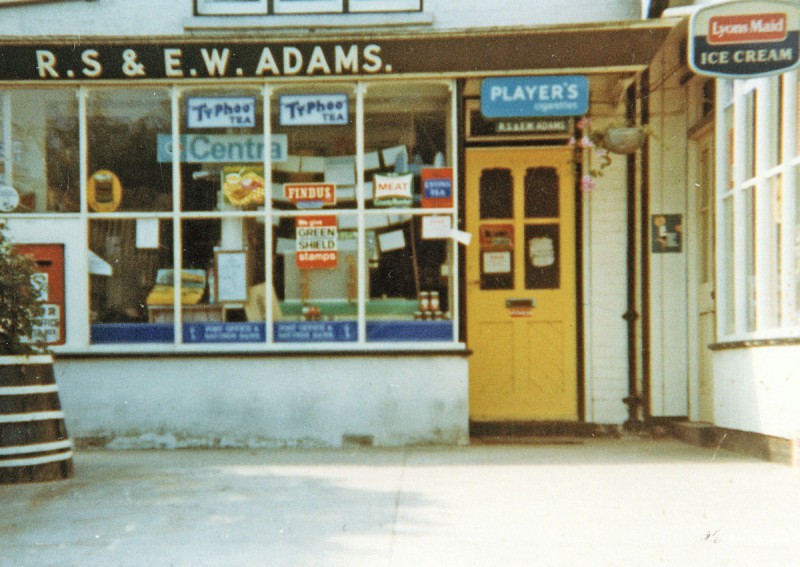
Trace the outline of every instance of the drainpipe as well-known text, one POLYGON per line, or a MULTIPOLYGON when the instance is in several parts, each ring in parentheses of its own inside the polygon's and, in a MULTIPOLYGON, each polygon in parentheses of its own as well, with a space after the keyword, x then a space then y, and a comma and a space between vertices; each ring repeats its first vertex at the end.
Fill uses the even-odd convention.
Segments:
MULTIPOLYGON (((628 406, 628 418, 624 425, 626 430, 637 431, 642 428, 643 422, 641 415, 644 401, 639 389, 638 380, 637 325, 640 316, 637 310, 637 226, 636 222, 637 212, 636 154, 631 154, 626 157, 627 205, 627 257, 626 261, 627 281, 627 309, 623 317, 627 324, 628 362, 628 395, 622 400, 628 406)), ((642 171, 641 207, 642 222, 646 221, 646 213, 648 188, 647 145, 646 143, 641 155, 642 171)), ((636 82, 627 88, 626 118, 631 124, 636 120, 636 82)), ((641 76, 642 104, 642 124, 647 124, 649 111, 647 99, 648 74, 646 70, 641 76)), ((644 236, 648 233, 642 232, 642 303, 644 311, 646 294, 645 281, 649 276, 646 269, 646 258, 644 236)), ((647 332, 643 336, 643 350, 645 350, 647 332)))

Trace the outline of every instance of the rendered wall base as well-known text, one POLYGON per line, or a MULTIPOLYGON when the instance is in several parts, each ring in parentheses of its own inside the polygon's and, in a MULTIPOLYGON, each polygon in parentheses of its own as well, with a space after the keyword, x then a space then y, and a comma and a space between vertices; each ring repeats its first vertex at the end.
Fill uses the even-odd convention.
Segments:
POLYGON ((714 425, 721 428, 756 433, 775 438, 793 439, 800 428, 800 344, 782 344, 718 349, 713 352, 714 393, 714 425))
POLYGON ((79 443, 94 443, 111 448, 254 447, 309 446, 314 447, 336 447, 351 443, 397 446, 412 444, 468 444, 468 377, 466 357, 438 355, 404 356, 366 355, 339 357, 309 356, 253 357, 75 358, 57 359, 56 368, 67 425, 72 437, 79 443))

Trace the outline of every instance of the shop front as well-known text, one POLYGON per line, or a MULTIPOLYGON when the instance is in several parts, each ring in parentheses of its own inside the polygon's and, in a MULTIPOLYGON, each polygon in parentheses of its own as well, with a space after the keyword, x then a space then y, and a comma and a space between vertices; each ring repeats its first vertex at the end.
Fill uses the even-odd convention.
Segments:
POLYGON ((0 44, 3 218, 18 243, 63 247, 63 296, 39 331, 53 348, 71 435, 119 445, 339 445, 348 441, 384 445, 468 442, 470 421, 586 421, 585 337, 594 333, 580 305, 597 290, 587 279, 582 154, 566 143, 577 132, 576 119, 589 113, 616 117, 619 86, 634 84, 672 28, 662 24, 563 30, 556 45, 552 33, 527 30, 272 42, 174 39, 146 40, 17 41, 0 44), (605 40, 610 49, 598 55, 590 46, 605 40))

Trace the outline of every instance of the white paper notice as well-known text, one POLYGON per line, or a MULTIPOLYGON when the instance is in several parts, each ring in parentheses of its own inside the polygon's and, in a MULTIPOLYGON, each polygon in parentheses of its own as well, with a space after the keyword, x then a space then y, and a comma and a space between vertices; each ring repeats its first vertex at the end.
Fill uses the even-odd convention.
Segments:
POLYGON ((506 274, 511 272, 512 268, 512 256, 511 252, 485 252, 483 255, 483 266, 482 273, 487 274, 506 274))
POLYGON ((472 239, 472 234, 468 232, 463 231, 456 229, 451 231, 450 236, 457 242, 462 244, 466 246, 470 244, 472 239))
POLYGON ((247 297, 246 276, 246 254, 242 252, 219 252, 217 255, 217 273, 218 301, 222 302, 231 301, 246 301, 247 297))
POLYGON ((140 249, 157 249, 159 246, 159 219, 136 219, 136 247, 140 249))
POLYGON ((405 248, 406 244, 403 230, 397 230, 391 232, 383 233, 378 235, 379 245, 381 252, 386 252, 405 248))
POLYGON ((434 239, 446 239, 451 238, 452 230, 451 217, 447 216, 424 216, 422 219, 422 238, 427 240, 434 239))

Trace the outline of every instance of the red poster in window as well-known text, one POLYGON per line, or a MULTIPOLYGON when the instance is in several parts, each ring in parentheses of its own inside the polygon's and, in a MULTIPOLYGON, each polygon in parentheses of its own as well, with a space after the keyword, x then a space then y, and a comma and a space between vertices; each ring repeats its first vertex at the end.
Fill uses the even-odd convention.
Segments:
POLYGON ((306 216, 296 218, 296 266, 301 269, 314 269, 335 268, 338 263, 338 235, 337 218, 333 216, 306 216))
POLYGON ((421 172, 422 196, 422 208, 449 208, 453 206, 453 172, 452 168, 423 168, 421 172))
POLYGON ((64 246, 60 244, 20 244, 14 248, 20 253, 32 257, 38 266, 38 273, 33 276, 34 284, 39 292, 42 303, 42 313, 35 323, 33 333, 33 339, 51 345, 59 345, 65 343, 65 294, 64 277, 64 246))

